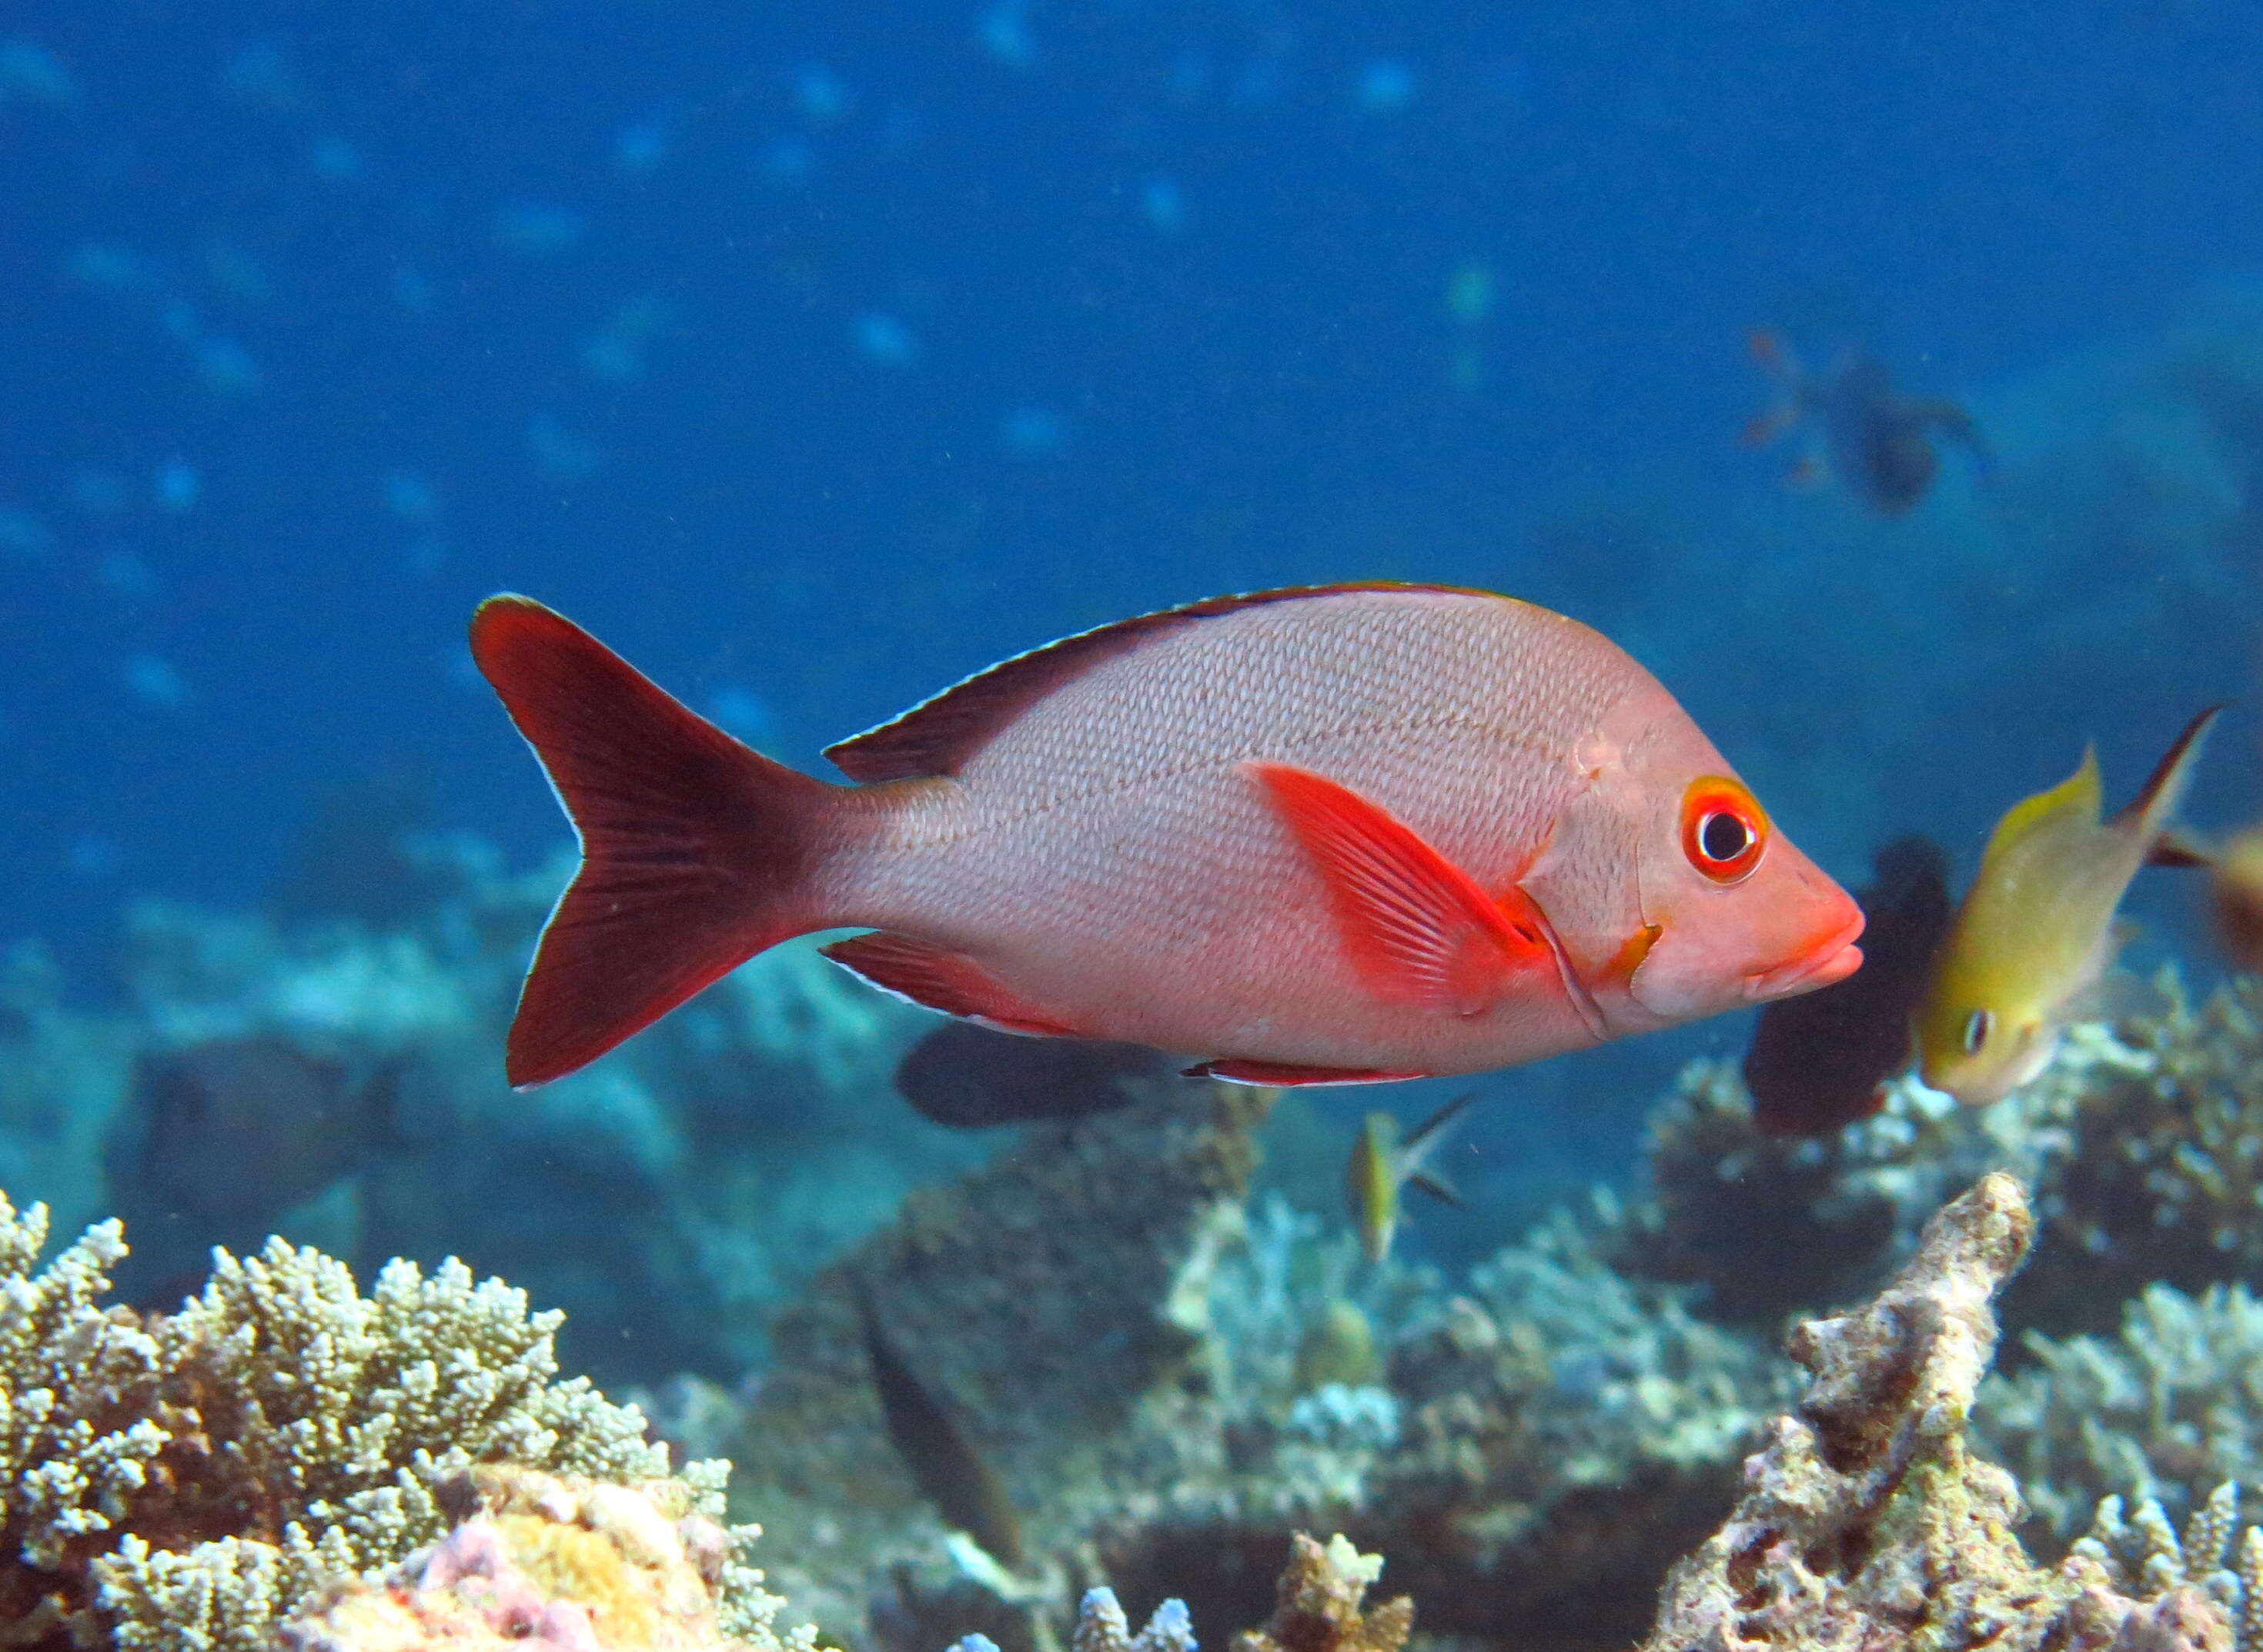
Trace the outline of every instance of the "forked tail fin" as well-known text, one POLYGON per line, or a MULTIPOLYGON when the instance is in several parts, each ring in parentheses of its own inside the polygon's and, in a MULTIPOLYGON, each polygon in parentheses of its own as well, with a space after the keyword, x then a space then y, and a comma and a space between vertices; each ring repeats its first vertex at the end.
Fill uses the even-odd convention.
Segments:
POLYGON ((538 602, 506 593, 481 603, 470 626, 473 656, 546 772, 580 838, 582 863, 545 927, 508 1038, 505 1074, 512 1086, 529 1089, 570 1073, 614 1047, 759 951, 818 925, 804 900, 832 787, 766 758, 690 712, 587 633, 538 602))

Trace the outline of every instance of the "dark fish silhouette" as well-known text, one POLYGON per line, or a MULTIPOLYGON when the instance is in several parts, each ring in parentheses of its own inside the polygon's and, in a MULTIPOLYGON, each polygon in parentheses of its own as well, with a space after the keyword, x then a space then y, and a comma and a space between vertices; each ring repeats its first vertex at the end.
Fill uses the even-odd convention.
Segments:
POLYGON ((136 1062, 134 1097, 149 1121, 138 1169, 144 1186, 175 1212, 214 1220, 264 1218, 321 1191, 393 1138, 400 1069, 389 1064, 359 1081, 343 1064, 309 1054, 280 1036, 262 1035, 211 1040, 169 1052, 146 1053, 136 1062))
POLYGON ((976 1449, 953 1416, 947 1399, 922 1383, 885 1333, 869 1289, 861 1279, 851 1279, 851 1289, 860 1317, 868 1361, 889 1438, 918 1486, 947 1525, 964 1532, 1009 1570, 1019 1568, 1025 1560, 1018 1519, 1001 1481, 976 1449))
POLYGON ((1944 400, 1914 399, 1899 394, 1882 364, 1856 350, 1845 350, 1820 373, 1807 372, 1776 336, 1762 331, 1752 335, 1753 354, 1782 388, 1777 406, 1750 422, 1744 435, 1750 445, 1766 445, 1803 425, 1811 432, 1811 445, 1791 474, 1796 482, 1833 480, 1870 509, 1888 517, 1904 515, 1919 503, 1934 478, 1938 462, 1931 436, 1937 431, 1965 445, 1985 473, 1992 468, 1992 458, 1975 424, 1959 406, 1944 400))
POLYGON ((1953 914, 1945 851, 1922 837, 1908 837, 1889 844, 1874 857, 1875 881, 1856 896, 1867 917, 1863 965, 1852 977, 1809 995, 1771 1004, 1760 1015, 1742 1069, 1759 1130, 1772 1135, 1824 1135, 1878 1111, 1885 1083, 1909 1065, 1912 1053, 1911 1018, 1927 984, 1931 960, 1953 914))
POLYGON ((896 1069, 896 1089, 922 1115, 939 1124, 967 1129, 1038 1120, 1081 1118, 1121 1108, 1135 1098, 1122 1080, 1164 1076, 1178 1064, 1145 1046, 1103 1040, 1028 1038, 954 1020, 937 1026, 912 1047, 896 1069))

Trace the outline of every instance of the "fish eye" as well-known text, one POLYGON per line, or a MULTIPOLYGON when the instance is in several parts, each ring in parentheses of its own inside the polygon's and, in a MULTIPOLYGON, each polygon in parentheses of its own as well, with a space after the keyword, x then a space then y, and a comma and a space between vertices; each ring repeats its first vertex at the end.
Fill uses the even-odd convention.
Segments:
POLYGON ((1967 1055, 1977 1055, 1985 1045, 1992 1029, 1992 1013, 1985 1008, 1972 1011, 1965 1021, 1962 1037, 1962 1048, 1967 1055))
POLYGON ((1731 778, 1713 776, 1695 780, 1687 791, 1682 805, 1681 839, 1685 856, 1692 866, 1710 880, 1725 886, 1741 881, 1757 866, 1766 845, 1768 820, 1746 787, 1731 778))
POLYGON ((1698 826, 1697 840, 1703 853, 1710 859, 1718 862, 1731 861, 1742 853, 1751 840, 1751 835, 1744 822, 1734 815, 1724 811, 1716 811, 1704 816, 1698 826))

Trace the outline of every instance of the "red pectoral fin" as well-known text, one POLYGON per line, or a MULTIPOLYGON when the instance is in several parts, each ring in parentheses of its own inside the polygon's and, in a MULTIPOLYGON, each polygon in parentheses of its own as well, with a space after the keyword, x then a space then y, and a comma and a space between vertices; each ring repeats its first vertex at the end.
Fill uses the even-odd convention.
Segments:
POLYGON ((1553 951, 1529 916, 1512 915, 1404 822, 1353 791, 1320 775, 1286 764, 1253 764, 1247 766, 1321 876, 1347 954, 1363 983, 1381 1000, 1467 1017, 1492 1006, 1516 977, 1530 972, 1557 973, 1553 951))

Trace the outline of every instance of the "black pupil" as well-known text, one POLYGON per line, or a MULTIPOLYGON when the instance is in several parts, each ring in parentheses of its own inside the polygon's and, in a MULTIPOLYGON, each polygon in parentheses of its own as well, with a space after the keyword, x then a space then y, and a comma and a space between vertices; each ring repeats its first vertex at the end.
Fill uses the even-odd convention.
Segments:
POLYGON ((1730 861, 1744 852, 1750 841, 1750 835, 1743 822, 1734 815, 1727 813, 1713 813, 1700 824, 1699 846, 1709 859, 1719 862, 1730 861))

